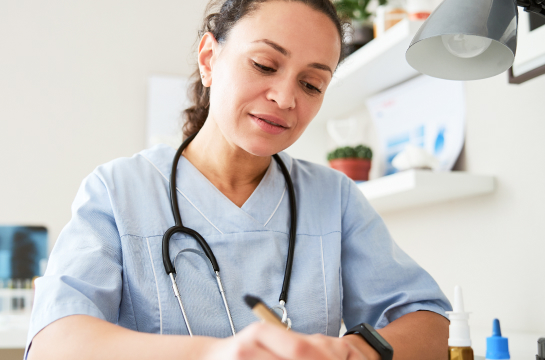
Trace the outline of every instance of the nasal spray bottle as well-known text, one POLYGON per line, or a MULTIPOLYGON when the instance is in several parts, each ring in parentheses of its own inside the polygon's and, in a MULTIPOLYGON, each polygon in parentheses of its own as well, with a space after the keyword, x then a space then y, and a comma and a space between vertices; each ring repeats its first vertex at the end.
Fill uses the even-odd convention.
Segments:
POLYGON ((455 286, 453 310, 454 311, 448 312, 450 321, 449 330, 448 348, 449 360, 474 360, 473 350, 471 347, 471 342, 468 321, 469 317, 469 313, 465 312, 463 303, 462 290, 459 286, 455 286))
POLYGON ((508 340, 506 337, 502 337, 499 319, 493 319, 493 332, 491 337, 487 337, 487 343, 486 360, 509 360, 510 356, 508 346, 508 340))

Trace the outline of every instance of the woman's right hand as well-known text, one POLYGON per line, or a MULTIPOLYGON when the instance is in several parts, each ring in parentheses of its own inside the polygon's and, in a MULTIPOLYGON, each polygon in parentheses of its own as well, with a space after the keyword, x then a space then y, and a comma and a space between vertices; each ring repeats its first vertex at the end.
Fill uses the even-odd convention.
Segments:
POLYGON ((273 360, 369 360, 356 347, 341 339, 320 334, 308 335, 297 333, 293 331, 287 331, 275 326, 264 323, 254 323, 247 327, 235 336, 217 341, 205 352, 203 360, 244 360, 248 359, 273 360))

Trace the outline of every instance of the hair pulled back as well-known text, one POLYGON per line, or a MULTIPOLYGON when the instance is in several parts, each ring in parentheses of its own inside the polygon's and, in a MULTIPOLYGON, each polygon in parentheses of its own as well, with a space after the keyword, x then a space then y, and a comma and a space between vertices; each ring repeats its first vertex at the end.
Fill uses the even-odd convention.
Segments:
MULTIPOLYGON (((260 4, 274 0, 211 0, 206 8, 204 21, 199 32, 199 39, 207 32, 212 33, 217 41, 221 43, 225 41, 230 31, 236 24, 241 19, 257 9, 260 4)), ((200 130, 208 116, 210 103, 210 88, 204 87, 202 83, 198 65, 191 77, 192 82, 188 90, 188 96, 192 106, 183 111, 183 117, 185 121, 183 128, 184 139, 188 137, 200 130)), ((344 39, 344 23, 339 17, 331 0, 280 0, 283 1, 297 1, 305 4, 316 10, 321 12, 329 17, 337 28, 341 40, 344 39)), ((340 61, 344 53, 342 50, 338 61, 340 61)))

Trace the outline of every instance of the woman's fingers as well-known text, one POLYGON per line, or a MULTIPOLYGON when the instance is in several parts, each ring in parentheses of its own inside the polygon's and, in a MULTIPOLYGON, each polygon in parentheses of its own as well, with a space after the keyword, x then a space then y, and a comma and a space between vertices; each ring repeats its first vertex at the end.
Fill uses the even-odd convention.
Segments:
POLYGON ((306 335, 284 330, 268 324, 252 324, 249 328, 250 336, 254 336, 257 342, 269 351, 283 359, 292 360, 366 360, 361 353, 349 344, 342 341, 338 338, 317 334, 318 335, 306 335))
POLYGON ((263 346, 245 332, 242 332, 233 337, 222 339, 209 348, 202 360, 215 360, 219 359, 226 360, 253 360, 257 359, 262 360, 285 360, 273 353, 268 349, 263 346))

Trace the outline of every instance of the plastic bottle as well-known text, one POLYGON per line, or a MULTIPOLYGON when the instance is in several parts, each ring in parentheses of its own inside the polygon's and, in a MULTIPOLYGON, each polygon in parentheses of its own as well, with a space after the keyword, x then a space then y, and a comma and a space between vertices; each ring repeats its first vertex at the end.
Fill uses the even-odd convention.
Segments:
POLYGON ((461 286, 455 286, 453 310, 454 311, 448 312, 450 321, 449 329, 448 350, 448 356, 449 360, 473 360, 474 358, 473 350, 471 347, 471 342, 468 321, 469 317, 469 313, 465 312, 461 286))
POLYGON ((545 338, 540 338, 538 341, 538 353, 536 356, 536 360, 545 360, 545 338))
POLYGON ((509 360, 510 356, 508 346, 508 340, 506 337, 502 337, 499 319, 493 319, 493 329, 492 336, 487 338, 487 345, 486 360, 509 360))

